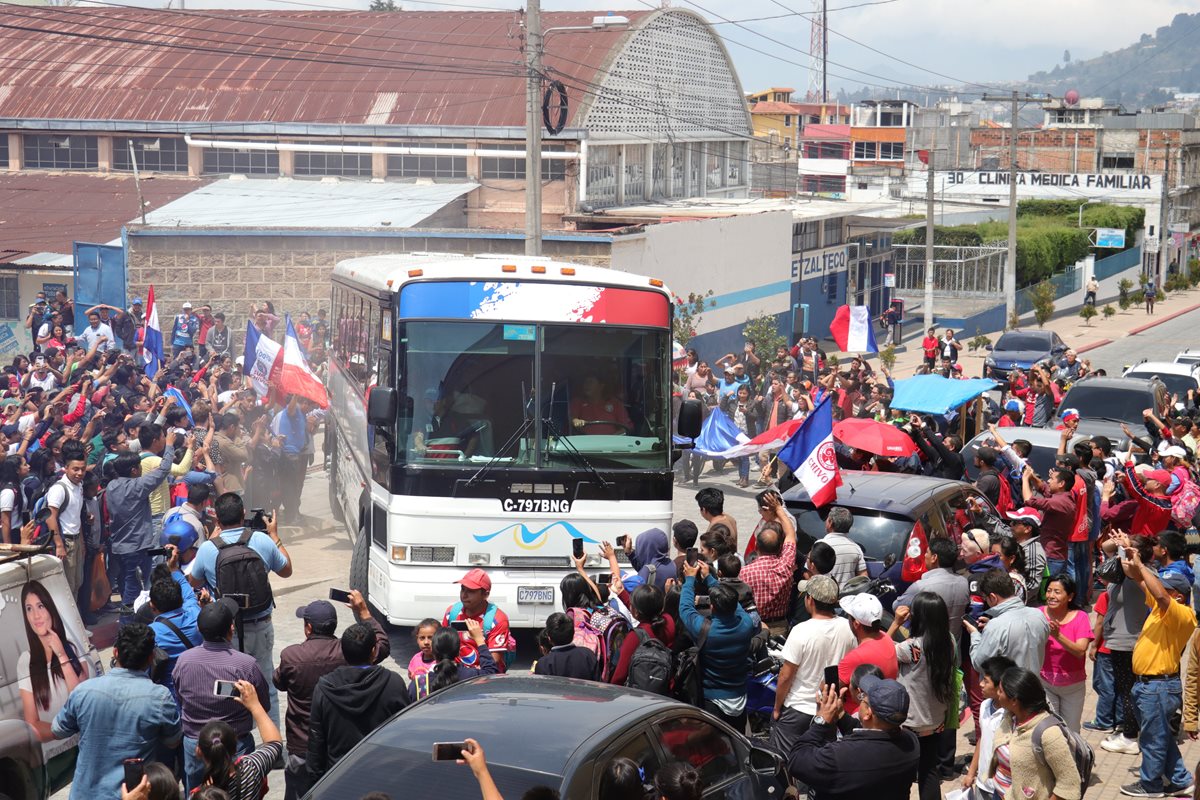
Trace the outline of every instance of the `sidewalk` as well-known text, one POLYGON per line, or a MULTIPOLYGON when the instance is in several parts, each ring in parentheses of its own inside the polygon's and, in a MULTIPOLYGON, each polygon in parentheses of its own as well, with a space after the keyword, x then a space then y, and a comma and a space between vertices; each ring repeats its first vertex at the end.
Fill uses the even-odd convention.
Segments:
MULTIPOLYGON (((1044 328, 1056 331, 1068 346, 1074 348, 1081 357, 1088 351, 1129 336, 1136 335, 1172 319, 1200 308, 1200 289, 1190 289, 1183 292, 1175 292, 1156 303, 1154 316, 1145 315, 1144 306, 1132 306, 1123 313, 1114 301, 1111 305, 1118 312, 1106 321, 1101 314, 1094 317, 1089 327, 1075 312, 1052 318, 1044 328)), ((920 337, 905 340, 905 351, 897 354, 893 375, 897 378, 910 377, 923 361, 923 352, 920 347, 920 337)), ((972 331, 956 331, 957 337, 964 345, 959 358, 966 377, 980 377, 986 350, 968 351, 968 342, 976 334, 972 331)), ((1003 331, 983 332, 995 345, 1003 331)), ((1034 328, 1037 322, 1023 320, 1023 327, 1034 328)))

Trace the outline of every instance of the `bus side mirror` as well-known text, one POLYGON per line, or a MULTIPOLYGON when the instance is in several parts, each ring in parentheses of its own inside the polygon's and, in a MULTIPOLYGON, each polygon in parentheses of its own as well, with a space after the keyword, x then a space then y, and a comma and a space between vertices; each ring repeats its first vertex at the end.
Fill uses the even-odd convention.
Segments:
POLYGON ((370 425, 385 426, 392 424, 395 420, 397 409, 397 396, 395 388, 382 386, 375 386, 370 388, 367 400, 367 420, 370 425))
POLYGON ((678 424, 677 428, 679 436, 692 439, 696 438, 701 432, 703 413, 700 401, 694 400, 686 400, 681 404, 678 414, 678 424))

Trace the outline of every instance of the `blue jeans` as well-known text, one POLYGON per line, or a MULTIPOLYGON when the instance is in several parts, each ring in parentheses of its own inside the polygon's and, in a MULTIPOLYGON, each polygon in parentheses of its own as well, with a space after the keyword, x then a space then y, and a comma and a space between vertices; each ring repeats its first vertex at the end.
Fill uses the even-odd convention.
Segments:
MULTIPOLYGON (((121 584, 121 601, 124 606, 131 606, 138 596, 143 590, 145 582, 149 581, 152 567, 151 558, 146 551, 138 551, 131 553, 118 554, 113 552, 112 557, 118 566, 121 584)), ((121 620, 122 624, 132 621, 132 616, 122 615, 121 620)))
MULTIPOLYGON (((205 761, 196 753, 198 740, 195 738, 183 736, 184 766, 185 774, 184 779, 186 792, 190 792, 194 788, 200 785, 204 779, 207 768, 205 761)), ((238 744, 237 755, 245 755, 255 750, 255 742, 252 734, 247 734, 238 738, 238 744)))
POLYGON ((1096 694, 1096 709, 1093 722, 1096 726, 1104 728, 1121 728, 1124 716, 1124 703, 1117 700, 1115 689, 1111 655, 1107 653, 1098 653, 1093 668, 1092 687, 1096 694))
POLYGON ((736 459, 739 478, 743 480, 748 480, 750 469, 750 458, 747 456, 743 456, 736 459))
POLYGON ((1062 573, 1066 573, 1070 574, 1069 567, 1069 559, 1060 560, 1047 558, 1047 564, 1050 576, 1052 577, 1062 573))
POLYGON ((1182 686, 1179 678, 1146 682, 1135 681, 1132 694, 1140 727, 1139 743, 1142 753, 1142 758, 1139 777, 1142 788, 1153 791, 1162 791, 1165 785, 1177 787, 1189 786, 1192 782, 1192 776, 1183 763, 1177 743, 1170 726, 1171 717, 1182 708, 1182 686))
POLYGON ((1068 556, 1068 570, 1076 584, 1076 601, 1081 607, 1089 604, 1091 593, 1091 559, 1092 545, 1090 541, 1069 543, 1068 556))

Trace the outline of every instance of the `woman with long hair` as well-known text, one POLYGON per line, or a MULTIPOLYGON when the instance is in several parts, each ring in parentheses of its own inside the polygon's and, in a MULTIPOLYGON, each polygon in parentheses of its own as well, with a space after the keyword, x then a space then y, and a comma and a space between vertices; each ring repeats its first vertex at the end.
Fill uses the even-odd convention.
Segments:
POLYGON ((1051 577, 1046 588, 1046 604, 1040 608, 1049 625, 1049 634, 1040 675, 1050 709, 1065 721, 1071 730, 1080 732, 1086 689, 1086 662, 1089 646, 1094 637, 1089 615, 1076 607, 1076 584, 1069 575, 1063 573, 1051 577))
POLYGON ((21 597, 28 649, 19 655, 17 672, 24 719, 35 731, 40 742, 52 741, 51 723, 73 689, 90 676, 88 661, 82 657, 83 649, 72 642, 67 635, 62 618, 50 593, 40 581, 30 580, 22 586, 21 597))
POLYGON ((920 592, 913 599, 909 620, 910 638, 895 646, 899 672, 898 680, 908 692, 910 699, 909 714, 904 726, 918 735, 920 753, 917 776, 920 800, 940 800, 941 794, 938 755, 938 742, 944 729, 947 710, 954 698, 957 648, 950 630, 948 609, 941 597, 931 592, 920 592))
POLYGON ((628 677, 629 667, 635 652, 641 643, 642 637, 637 631, 643 631, 645 636, 655 638, 669 649, 674 645, 676 625, 671 617, 664 614, 665 602, 665 593, 656 586, 643 584, 636 588, 631 596, 631 612, 638 624, 623 640, 616 665, 609 682, 618 685, 624 685, 628 677))
MULTIPOLYGON (((720 408, 733 422, 740 432, 752 439, 757 433, 761 416, 760 403, 755 402, 748 386, 742 385, 737 388, 735 392, 722 398, 720 408)), ((749 456, 741 456, 734 459, 737 465, 739 477, 737 485, 742 488, 749 486, 749 456)))
POLYGON ((568 574, 560 581, 560 594, 563 611, 572 614, 572 609, 580 609, 587 616, 600 605, 600 599, 586 577, 577 572, 568 574))
POLYGON ((250 714, 259 732, 261 744, 252 751, 242 756, 238 757, 238 735, 230 725, 221 721, 210 721, 201 728, 197 738, 197 753, 205 765, 205 773, 200 787, 211 786, 225 791, 231 800, 260 800, 264 793, 266 776, 281 755, 283 748, 280 731, 261 704, 255 686, 248 681, 235 681, 238 691, 234 697, 250 714))
POLYGON ((414 702, 455 683, 485 674, 496 674, 499 670, 488 648, 481 624, 475 619, 466 619, 466 624, 478 655, 478 666, 468 666, 459 662, 461 643, 458 632, 448 627, 440 627, 434 635, 432 643, 433 666, 426 672, 413 680, 409 687, 410 697, 414 702))
POLYGON ((21 490, 21 482, 29 473, 29 467, 23 455, 10 455, 0 460, 0 541, 16 544, 20 543, 20 529, 24 523, 24 500, 21 490))
POLYGON ((993 556, 997 556, 1003 567, 1013 581, 1017 596, 1023 604, 1027 602, 1026 571, 1026 563, 1024 549, 1012 536, 1000 535, 993 535, 990 539, 990 551, 993 556))
POLYGON ((1050 725, 1041 733, 1041 756, 1034 752, 1033 734, 1039 723, 1047 717, 1049 708, 1042 682, 1036 674, 1018 666, 1004 671, 997 692, 997 704, 1009 713, 1002 720, 996 735, 996 744, 990 772, 998 795, 1006 800, 1049 800, 1053 797, 1065 800, 1077 800, 1080 796, 1081 778, 1060 725, 1050 725))

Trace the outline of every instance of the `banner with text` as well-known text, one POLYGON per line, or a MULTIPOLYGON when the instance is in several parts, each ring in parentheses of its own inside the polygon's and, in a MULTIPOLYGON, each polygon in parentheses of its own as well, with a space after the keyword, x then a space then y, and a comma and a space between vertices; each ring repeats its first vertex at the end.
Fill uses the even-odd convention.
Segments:
MULTIPOLYGON (((1017 197, 1025 199, 1104 199, 1119 202, 1142 201, 1156 201, 1160 199, 1162 176, 1136 173, 1123 174, 1068 173, 1054 172, 1017 172, 1017 197)), ((1008 199, 1010 174, 1007 170, 937 171, 935 179, 938 196, 980 199, 1008 199)), ((927 177, 924 173, 908 176, 908 190, 910 194, 924 194, 927 177)))

